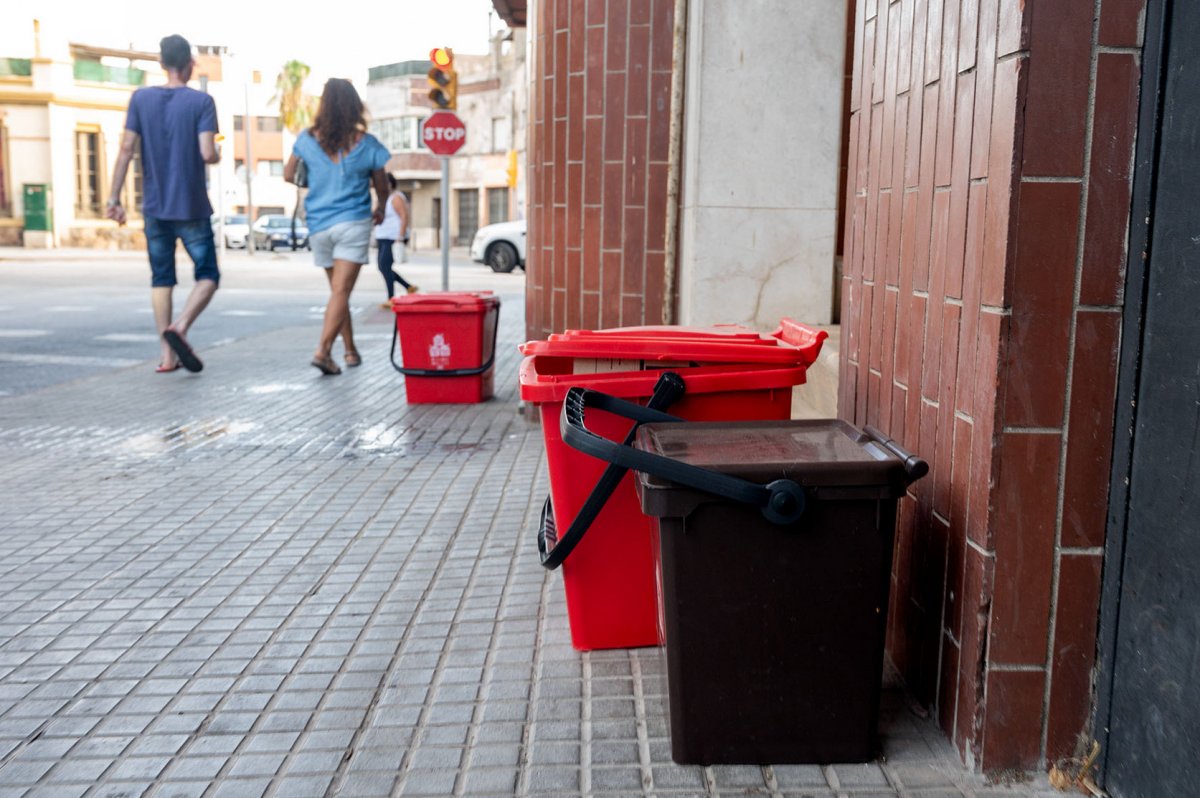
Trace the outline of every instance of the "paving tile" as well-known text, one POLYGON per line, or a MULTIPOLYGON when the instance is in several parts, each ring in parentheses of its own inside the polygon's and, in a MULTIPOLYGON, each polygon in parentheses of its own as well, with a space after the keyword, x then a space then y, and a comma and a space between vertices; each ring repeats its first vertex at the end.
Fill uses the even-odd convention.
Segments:
POLYGON ((215 778, 229 760, 225 757, 217 756, 184 756, 172 760, 169 777, 173 780, 211 780, 215 778))
POLYGON ((252 779, 230 778, 216 785, 212 793, 213 798, 258 798, 267 794, 271 783, 270 779, 252 779))
POLYGON ((653 786, 658 789, 678 790, 689 789, 703 792, 707 788, 705 776, 702 768, 696 767, 670 766, 661 766, 652 768, 653 786))
POLYGON ((411 772, 404 775, 399 794, 403 796, 444 796, 452 794, 457 776, 457 772, 453 770, 424 770, 411 772))
POLYGON ((293 754, 287 769, 287 775, 308 775, 335 774, 345 757, 341 750, 330 750, 328 751, 303 751, 293 754))
POLYGON ((54 761, 40 760, 13 760, 0 767, 0 785, 10 786, 23 785, 32 785, 38 782, 54 765, 54 761))
POLYGON ((518 769, 514 766, 505 768, 481 768, 471 767, 464 771, 462 793, 466 795, 508 795, 512 794, 519 775, 518 769))
POLYGON ((839 784, 843 788, 857 789, 881 787, 891 788, 887 778, 879 765, 872 763, 853 765, 840 764, 833 767, 839 784))
POLYGON ((822 767, 815 765, 774 765, 771 769, 775 780, 779 787, 784 790, 798 788, 816 787, 823 788, 829 785, 822 767))
MULTIPOLYGON (((156 785, 147 782, 127 783, 105 781, 95 786, 94 794, 103 798, 136 798, 148 794, 156 785)), ((159 791, 165 790, 164 784, 159 791)), ((173 789, 169 794, 176 794, 173 789)))
POLYGON ((60 759, 76 744, 74 740, 66 739, 43 740, 39 739, 28 744, 20 751, 19 758, 26 760, 51 759, 56 760, 60 759))
POLYGON ((751 788, 759 788, 766 784, 762 767, 735 765, 717 765, 710 768, 715 783, 718 789, 738 787, 751 788))
POLYGON ((527 771, 527 786, 529 794, 540 794, 561 795, 579 790, 581 774, 579 769, 575 767, 548 767, 536 766, 527 771))
MULTIPOLYGON (((94 780, 85 783, 75 784, 50 784, 38 786, 23 794, 29 798, 80 798, 93 788, 94 780)), ((5 795, 5 790, 0 786, 0 796, 5 795)))
POLYGON ((138 780, 155 780, 171 762, 171 757, 166 756, 140 757, 127 758, 115 764, 107 777, 117 781, 138 780))
POLYGON ((593 767, 590 771, 590 775, 592 790, 596 792, 641 790, 643 784, 643 774, 639 767, 607 767, 601 768, 593 767))
POLYGON ((243 753, 238 754, 233 760, 227 775, 232 778, 272 777, 279 771, 286 758, 286 753, 243 753))
POLYGON ((154 796, 162 795, 171 798, 202 798, 210 786, 210 782, 202 781, 165 781, 158 784, 154 796))
POLYGON ((900 786, 907 789, 928 788, 948 788, 955 787, 954 777, 943 762, 939 764, 913 765, 901 764, 889 765, 888 769, 900 786))

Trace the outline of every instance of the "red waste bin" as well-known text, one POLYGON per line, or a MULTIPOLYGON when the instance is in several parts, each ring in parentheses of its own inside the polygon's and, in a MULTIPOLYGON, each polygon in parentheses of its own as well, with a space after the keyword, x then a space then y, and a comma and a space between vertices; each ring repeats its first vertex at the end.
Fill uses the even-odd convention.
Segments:
MULTIPOLYGON (((806 370, 816 359, 827 334, 786 318, 770 337, 735 325, 700 329, 672 327, 640 327, 601 331, 572 331, 522 345, 521 398, 539 407, 551 485, 539 535, 546 540, 542 561, 557 565, 552 545, 563 540, 606 470, 606 464, 564 445, 559 427, 562 404, 570 387, 587 387, 646 405, 661 375, 668 370, 683 377, 684 395, 667 409, 672 414, 691 421, 789 419, 793 386, 804 383, 806 370)), ((639 507, 632 476, 625 473, 588 528, 587 533, 561 562, 573 645, 580 650, 659 645, 652 526, 639 507)), ((612 440, 622 440, 630 430, 629 420, 598 411, 589 422, 596 431, 612 440)))
POLYGON ((489 291, 477 292, 438 292, 400 296, 392 299, 392 308, 396 315, 391 354, 393 367, 406 377, 406 394, 408 403, 478 403, 493 396, 493 370, 500 301, 489 291), (400 341, 403 365, 395 362, 396 339, 400 341))

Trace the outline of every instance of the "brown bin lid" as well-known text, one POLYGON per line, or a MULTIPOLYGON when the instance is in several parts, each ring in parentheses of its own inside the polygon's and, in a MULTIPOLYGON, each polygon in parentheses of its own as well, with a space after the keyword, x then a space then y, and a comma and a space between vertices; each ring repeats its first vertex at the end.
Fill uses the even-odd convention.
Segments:
MULTIPOLYGON (((671 423, 646 424, 639 428, 635 445, 639 449, 688 464, 762 484, 778 479, 790 479, 807 488, 850 489, 836 492, 841 496, 857 493, 900 497, 907 485, 903 461, 862 431, 839 419, 825 420, 671 423)), ((675 515, 660 503, 669 492, 697 492, 677 487, 670 481, 640 472, 639 478, 644 510, 653 514, 675 515), (660 501, 647 502, 650 493, 658 493, 660 501)))

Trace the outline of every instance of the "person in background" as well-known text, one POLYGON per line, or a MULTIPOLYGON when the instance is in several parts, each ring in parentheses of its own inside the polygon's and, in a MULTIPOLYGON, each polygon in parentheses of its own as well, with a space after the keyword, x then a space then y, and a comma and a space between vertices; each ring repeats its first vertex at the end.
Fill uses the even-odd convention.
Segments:
MULTIPOLYGON (((374 233, 378 249, 378 267, 385 281, 389 301, 381 304, 381 308, 388 309, 392 307, 390 301, 395 296, 395 286, 397 282, 404 287, 409 294, 415 293, 419 290, 417 286, 409 283, 392 267, 396 261, 395 252, 398 247, 403 254, 409 238, 410 225, 408 204, 404 195, 397 187, 397 180, 389 173, 387 179, 391 190, 385 206, 384 220, 375 227, 374 233)), ((405 260, 402 254, 400 262, 405 260)))
POLYGON ((348 302, 362 265, 369 261, 369 243, 373 225, 383 221, 389 191, 384 169, 391 153, 372 135, 366 132, 365 108, 351 81, 336 78, 326 81, 314 125, 299 135, 284 170, 284 179, 293 183, 299 162, 305 162, 308 184, 305 208, 315 265, 325 270, 331 291, 318 344, 310 364, 327 376, 342 373, 332 354, 333 341, 341 334, 346 366, 360 366, 362 359, 355 346, 348 302), (370 193, 373 185, 377 202, 373 211, 370 193))
POLYGON ((106 217, 124 225, 128 217, 120 197, 130 162, 140 147, 143 176, 143 219, 152 276, 151 303, 163 349, 156 372, 173 372, 181 366, 194 373, 204 368, 186 340, 188 330, 212 299, 220 280, 205 177, 205 165, 218 163, 221 158, 214 139, 218 131, 215 103, 210 96, 187 86, 195 65, 189 42, 180 35, 170 35, 160 41, 160 62, 167 74, 167 85, 138 88, 130 99, 122 141, 113 174, 111 195, 106 204, 106 217), (195 283, 179 316, 173 319, 173 289, 176 284, 175 253, 177 240, 181 240, 194 266, 195 283))

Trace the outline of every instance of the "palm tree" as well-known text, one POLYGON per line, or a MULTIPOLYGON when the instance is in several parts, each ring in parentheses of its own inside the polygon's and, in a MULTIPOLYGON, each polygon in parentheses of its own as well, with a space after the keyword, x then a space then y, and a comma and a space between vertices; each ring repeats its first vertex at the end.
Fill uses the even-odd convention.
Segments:
MULTIPOLYGON (((294 135, 309 126, 315 114, 315 102, 313 97, 304 91, 304 83, 311 71, 310 66, 294 58, 284 64, 276 80, 276 92, 272 101, 278 103, 280 120, 284 127, 294 135)), ((296 205, 292 216, 290 241, 294 251, 296 247, 296 226, 297 216, 302 206, 302 189, 297 187, 296 205)))
POLYGON ((298 60, 293 59, 284 64, 276 82, 276 92, 272 101, 278 103, 279 115, 283 126, 295 135, 310 125, 315 112, 315 99, 304 90, 304 83, 311 71, 310 66, 298 60))

